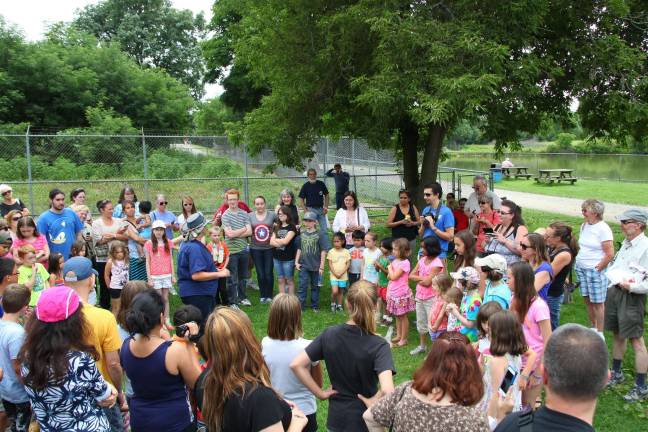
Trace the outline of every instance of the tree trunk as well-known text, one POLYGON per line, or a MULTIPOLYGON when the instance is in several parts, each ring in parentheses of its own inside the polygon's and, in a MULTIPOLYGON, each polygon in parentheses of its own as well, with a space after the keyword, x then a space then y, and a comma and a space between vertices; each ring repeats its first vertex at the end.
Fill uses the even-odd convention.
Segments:
MULTIPOLYGON (((420 181, 421 186, 437 181, 437 175, 442 149, 443 140, 447 131, 445 127, 437 124, 433 124, 428 127, 428 132, 426 141, 424 144, 424 148, 423 161, 421 170, 420 181)), ((417 200, 422 198, 422 194, 417 200)))
POLYGON ((418 127, 408 119, 401 122, 400 133, 400 143, 402 147, 403 173, 405 188, 411 193, 413 197, 417 197, 419 184, 418 157, 417 151, 419 138, 418 127))

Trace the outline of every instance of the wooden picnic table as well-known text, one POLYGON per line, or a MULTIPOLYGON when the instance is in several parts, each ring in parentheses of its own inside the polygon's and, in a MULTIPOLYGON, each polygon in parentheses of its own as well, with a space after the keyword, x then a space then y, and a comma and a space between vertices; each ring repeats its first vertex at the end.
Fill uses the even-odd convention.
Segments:
POLYGON ((538 177, 535 177, 536 182, 541 183, 545 183, 552 184, 555 182, 559 183, 564 182, 568 182, 574 184, 577 180, 577 178, 573 176, 573 169, 538 169, 538 177))
POLYGON ((512 176, 516 178, 524 178, 528 179, 532 177, 532 176, 533 175, 528 173, 528 167, 524 166, 512 166, 514 167, 506 168, 502 168, 502 171, 507 178, 509 178, 512 176), (512 174, 512 172, 514 169, 516 173, 512 174))

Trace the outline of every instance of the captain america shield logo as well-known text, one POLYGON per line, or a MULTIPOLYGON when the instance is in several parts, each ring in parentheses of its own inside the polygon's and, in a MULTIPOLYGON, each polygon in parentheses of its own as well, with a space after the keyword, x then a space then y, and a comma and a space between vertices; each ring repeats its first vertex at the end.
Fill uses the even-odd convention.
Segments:
POLYGON ((264 225, 257 225, 254 229, 254 236, 256 241, 260 243, 266 242, 269 241, 270 237, 270 231, 268 226, 264 225))

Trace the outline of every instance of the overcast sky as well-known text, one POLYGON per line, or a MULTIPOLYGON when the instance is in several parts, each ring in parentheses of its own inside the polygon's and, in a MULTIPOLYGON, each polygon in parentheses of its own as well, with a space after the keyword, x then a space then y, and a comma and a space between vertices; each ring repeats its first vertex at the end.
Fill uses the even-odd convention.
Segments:
MULTIPOLYGON (((72 20, 76 10, 91 4, 96 4, 100 0, 2 0, 2 6, 0 12, 8 22, 17 26, 28 40, 33 41, 42 39, 48 25, 56 22, 63 21, 67 22, 72 20)), ((211 9, 215 0, 171 0, 175 8, 182 9, 188 9, 196 14, 202 11, 208 23, 211 18, 211 9)), ((215 85, 207 85, 206 90, 206 98, 214 97, 222 92, 222 87, 215 85)))

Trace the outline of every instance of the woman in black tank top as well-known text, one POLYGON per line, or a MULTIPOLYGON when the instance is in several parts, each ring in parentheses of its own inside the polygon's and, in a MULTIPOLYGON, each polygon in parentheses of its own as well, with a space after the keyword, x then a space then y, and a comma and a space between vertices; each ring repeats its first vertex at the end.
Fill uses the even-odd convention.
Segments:
POLYGON ((546 229, 546 242, 549 247, 549 255, 552 268, 554 272, 554 278, 547 292, 547 302, 549 306, 552 329, 553 330, 560 325, 560 308, 564 294, 564 286, 565 282, 571 273, 575 255, 577 254, 578 246, 576 240, 573 236, 571 227, 562 222, 554 222, 546 229))
POLYGON ((418 232, 419 218, 419 212, 415 205, 411 202, 411 194, 405 190, 401 190, 399 193, 399 203, 394 206, 390 211, 387 222, 387 227, 392 229, 392 239, 405 238, 409 241, 415 240, 418 232))

